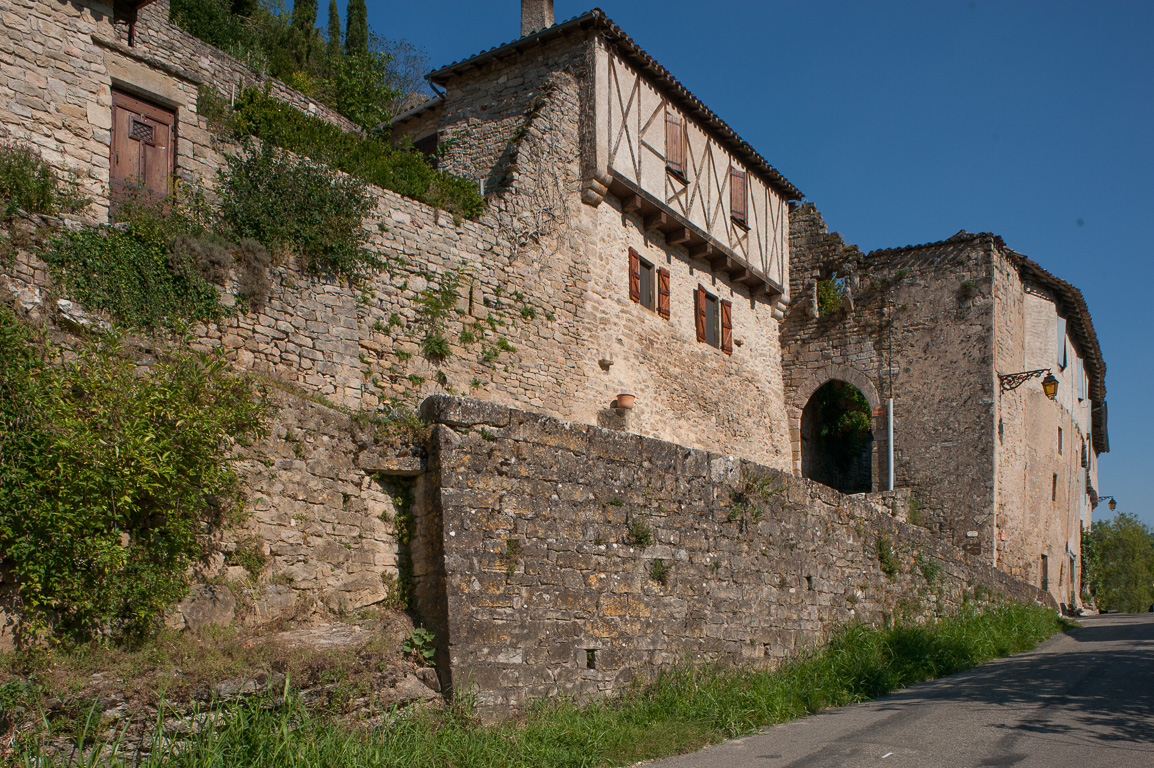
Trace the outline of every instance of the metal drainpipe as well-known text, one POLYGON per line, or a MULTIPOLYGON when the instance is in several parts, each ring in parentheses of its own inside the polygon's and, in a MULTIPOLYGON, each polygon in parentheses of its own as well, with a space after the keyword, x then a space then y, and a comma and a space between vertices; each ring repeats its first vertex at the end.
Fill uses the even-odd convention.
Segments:
POLYGON ((888 432, 887 436, 888 458, 888 490, 893 492, 895 479, 894 464, 894 429, 893 406, 893 397, 887 399, 887 426, 888 432))

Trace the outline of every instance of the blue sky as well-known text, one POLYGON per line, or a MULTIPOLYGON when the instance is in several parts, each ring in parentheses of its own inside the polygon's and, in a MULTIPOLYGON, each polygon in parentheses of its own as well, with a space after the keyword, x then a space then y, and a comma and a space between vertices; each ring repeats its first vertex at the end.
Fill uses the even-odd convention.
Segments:
MULTIPOLYGON (((1147 451, 1154 426, 1149 383, 1154 377, 1154 324, 1144 310, 1154 304, 1154 242, 1147 233, 1154 208, 1154 44, 1154 3, 1144 0, 1093 3, 1055 0, 816 0, 804 3, 766 0, 599 0, 604 11, 772 163, 822 211, 831 228, 865 250, 945 239, 960 230, 996 232, 1011 246, 1080 288, 1088 302, 1107 364, 1111 453, 1101 456, 1100 491, 1118 497, 1119 507, 1154 525, 1154 507, 1146 495, 1147 472, 1154 470, 1147 451)), ((432 66, 445 65, 519 36, 520 0, 443 0, 435 5, 369 1, 369 23, 380 35, 405 39, 427 50, 432 66)), ((573 0, 555 0, 558 21, 578 15, 592 6, 573 0)))

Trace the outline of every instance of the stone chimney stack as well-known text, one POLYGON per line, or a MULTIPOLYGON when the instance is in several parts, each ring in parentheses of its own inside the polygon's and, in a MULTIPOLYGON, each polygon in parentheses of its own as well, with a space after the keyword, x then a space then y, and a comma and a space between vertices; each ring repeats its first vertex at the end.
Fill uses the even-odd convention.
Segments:
POLYGON ((522 0, 521 37, 529 35, 554 25, 554 0, 522 0))

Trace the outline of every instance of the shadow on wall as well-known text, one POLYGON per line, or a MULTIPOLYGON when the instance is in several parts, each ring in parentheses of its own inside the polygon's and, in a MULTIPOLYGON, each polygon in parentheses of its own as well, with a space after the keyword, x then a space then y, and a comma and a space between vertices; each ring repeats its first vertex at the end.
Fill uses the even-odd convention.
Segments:
POLYGON ((873 439, 870 409, 867 399, 856 387, 844 381, 831 380, 815 391, 803 410, 801 420, 801 459, 803 476, 844 493, 859 493, 872 491, 872 457, 873 439))

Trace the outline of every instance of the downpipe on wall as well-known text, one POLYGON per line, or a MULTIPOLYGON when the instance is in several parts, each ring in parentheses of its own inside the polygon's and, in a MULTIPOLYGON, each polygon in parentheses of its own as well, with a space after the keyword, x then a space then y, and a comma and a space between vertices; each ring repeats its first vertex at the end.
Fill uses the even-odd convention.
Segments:
POLYGON ((893 397, 887 399, 887 439, 888 461, 888 490, 893 492, 895 479, 894 462, 894 428, 893 405, 893 397))

